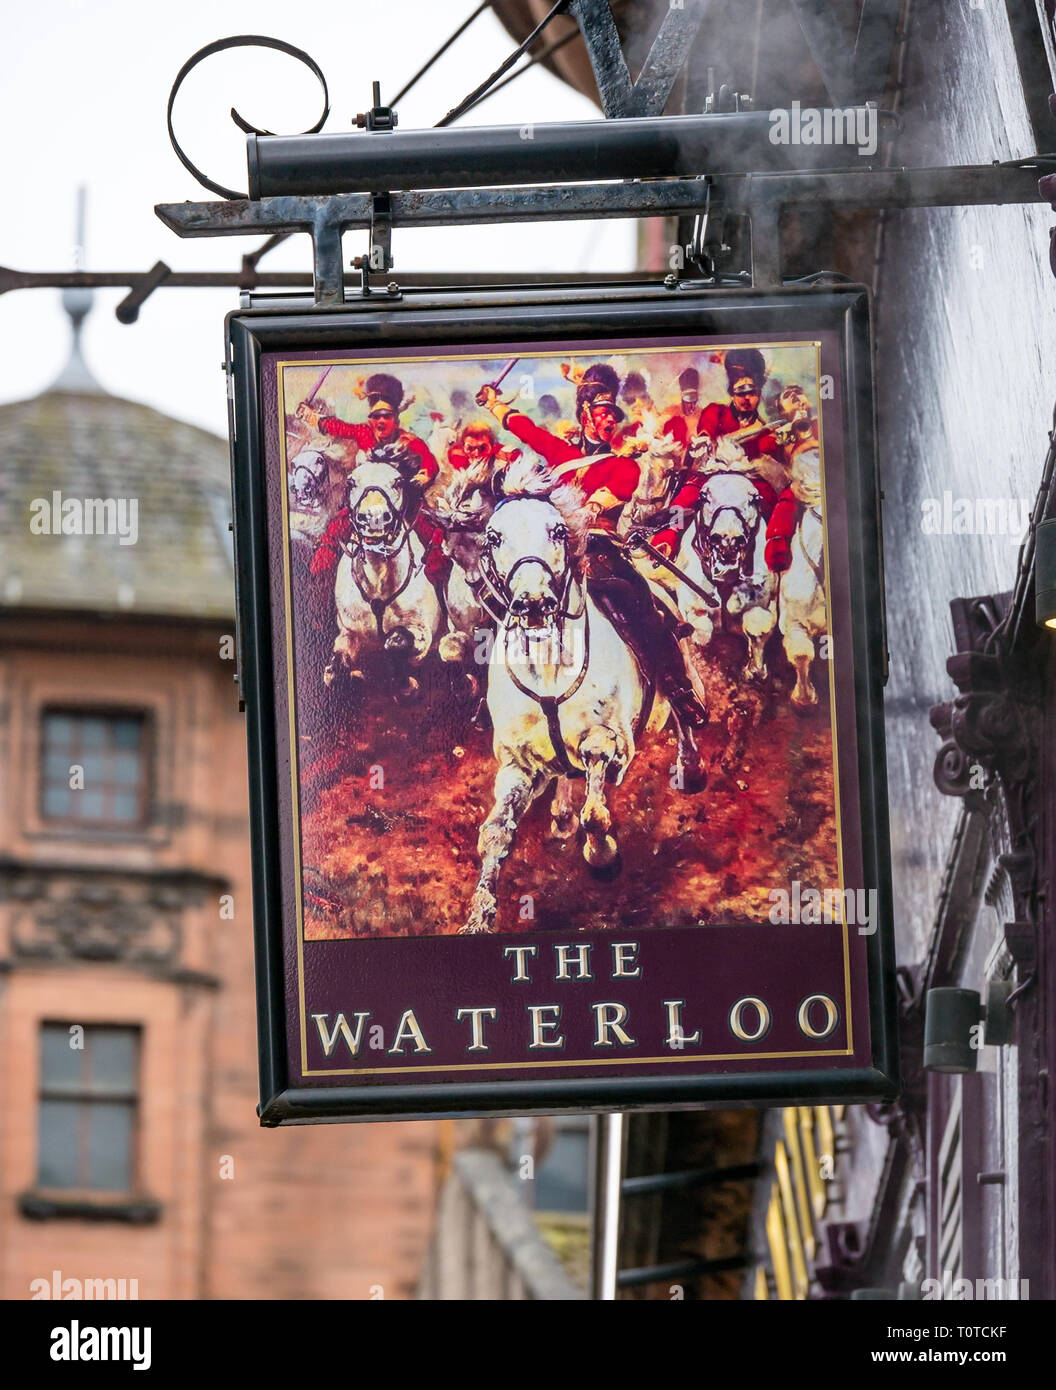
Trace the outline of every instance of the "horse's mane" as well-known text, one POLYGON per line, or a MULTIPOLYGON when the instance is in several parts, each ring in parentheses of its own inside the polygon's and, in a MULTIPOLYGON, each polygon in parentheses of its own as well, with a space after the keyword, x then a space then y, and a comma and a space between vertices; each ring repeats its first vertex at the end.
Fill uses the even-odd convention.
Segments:
POLYGON ((741 445, 729 435, 723 435, 718 439, 713 458, 718 462, 733 466, 729 471, 747 471, 749 464, 746 453, 741 445))
POLYGON ((581 489, 570 483, 558 482, 556 486, 552 476, 537 460, 523 456, 509 464, 503 473, 502 486, 504 497, 510 499, 521 497, 547 500, 558 511, 569 530, 575 552, 579 553, 585 541, 587 533, 594 519, 593 513, 585 504, 585 496, 581 489))

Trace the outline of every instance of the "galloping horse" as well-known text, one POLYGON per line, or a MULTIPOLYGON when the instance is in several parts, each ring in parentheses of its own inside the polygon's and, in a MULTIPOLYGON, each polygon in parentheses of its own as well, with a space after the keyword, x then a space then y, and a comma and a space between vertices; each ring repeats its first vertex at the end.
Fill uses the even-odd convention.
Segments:
POLYGON ((418 685, 407 669, 420 664, 437 638, 443 619, 440 603, 424 569, 424 545, 409 527, 406 517, 406 486, 398 468, 386 463, 364 462, 350 475, 348 511, 352 540, 345 544, 336 568, 335 595, 339 633, 332 648, 334 654, 324 673, 324 682, 330 686, 341 665, 353 679, 364 679, 360 666, 366 652, 381 649, 393 663, 397 675, 403 678, 402 693, 411 694, 418 685))
POLYGON ((310 539, 317 539, 322 534, 335 512, 343 505, 347 475, 339 461, 323 450, 305 447, 289 460, 288 477, 291 535, 298 535, 310 539))
POLYGON ((704 486, 691 524, 685 532, 673 561, 691 583, 676 581, 676 603, 680 614, 693 628, 692 643, 702 651, 708 647, 717 628, 742 634, 747 644, 747 660, 741 674, 744 680, 761 682, 766 679, 765 646, 777 622, 777 581, 764 564, 765 526, 762 521, 759 495, 751 479, 742 473, 713 473, 704 486), (714 592, 715 599, 709 603, 691 585, 714 592))
POLYGON ((482 867, 463 934, 492 932, 497 910, 496 886, 502 864, 509 855, 519 821, 532 802, 556 781, 552 830, 562 836, 572 833, 571 779, 584 778, 587 789, 579 820, 585 835, 583 855, 594 871, 613 871, 619 854, 605 797, 607 783, 620 784, 634 755, 643 724, 659 729, 667 719, 668 706, 659 696, 652 702, 632 653, 591 598, 577 567, 588 521, 579 491, 566 485, 557 487, 537 465, 517 464, 507 470, 504 499, 496 505, 484 534, 482 569, 491 596, 503 612, 489 661, 487 698, 498 765, 494 785, 494 806, 481 827, 478 844, 482 867))
MULTIPOLYGON (((481 632, 491 620, 479 598, 483 580, 480 570, 483 533, 493 505, 488 486, 491 474, 491 462, 472 463, 458 473, 437 501, 434 516, 442 531, 444 552, 453 562, 444 594, 448 617, 448 630, 438 643, 438 654, 445 663, 465 663, 481 632)), ((476 693, 478 688, 473 672, 467 672, 476 693)))
POLYGON ((818 696, 809 673, 815 654, 815 640, 827 633, 827 619, 824 574, 824 533, 821 509, 821 468, 819 451, 814 447, 797 451, 793 459, 791 488, 804 508, 791 543, 791 563, 779 579, 779 626, 786 655, 795 672, 795 684, 790 697, 793 707, 804 712, 818 704, 818 696))

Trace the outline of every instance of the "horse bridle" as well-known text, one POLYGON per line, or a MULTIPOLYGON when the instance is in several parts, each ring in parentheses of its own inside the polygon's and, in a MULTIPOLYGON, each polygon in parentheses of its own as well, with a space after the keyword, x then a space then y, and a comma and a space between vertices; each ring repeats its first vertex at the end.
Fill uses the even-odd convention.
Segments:
POLYGON ((362 600, 369 606, 374 617, 379 637, 384 637, 383 619, 385 611, 407 588, 424 563, 424 554, 422 560, 416 563, 409 545, 410 531, 402 505, 398 506, 390 495, 380 485, 372 484, 364 488, 357 498, 357 508, 372 491, 380 494, 398 519, 397 542, 386 546, 368 543, 355 519, 355 512, 351 504, 348 509, 350 527, 355 545, 342 541, 342 548, 349 558, 351 576, 362 600), (388 595, 373 597, 367 593, 355 567, 355 561, 370 552, 389 558, 397 556, 404 547, 408 546, 410 561, 406 575, 398 587, 388 595))
MULTIPOLYGON (((756 506, 754 524, 746 530, 745 545, 740 567, 742 580, 751 576, 751 547, 758 533, 761 516, 758 506, 756 506)), ((693 545, 706 574, 710 574, 704 550, 705 540, 701 528, 698 502, 698 510, 695 518, 696 524, 693 545)), ((710 536, 717 518, 725 511, 732 511, 743 521, 743 514, 730 504, 724 504, 716 509, 712 514, 710 525, 706 534, 710 536)), ((716 584, 732 582, 713 578, 712 582, 716 584)), ((711 476, 741 476, 736 474, 716 475, 711 476)))
MULTIPOLYGON (((576 767, 569 758, 560 726, 559 710, 561 706, 573 697, 583 684, 589 667, 590 653, 590 626, 585 593, 579 612, 572 612, 568 605, 573 577, 571 539, 567 526, 561 523, 561 539, 564 555, 564 570, 561 580, 550 566, 540 557, 531 555, 520 557, 505 576, 499 574, 492 558, 495 541, 489 542, 486 533, 481 558, 481 575, 495 600, 504 611, 502 616, 497 618, 483 601, 483 593, 477 596, 483 608, 502 626, 508 621, 511 599, 510 584, 515 573, 523 565, 531 563, 539 565, 548 576, 558 596, 558 608, 554 615, 554 624, 560 637, 564 621, 584 618, 584 647, 582 664, 579 672, 567 690, 557 696, 540 695, 520 680, 511 668, 504 652, 504 667, 513 685, 523 694, 539 705, 547 722, 548 732, 556 759, 566 776, 576 778, 585 777, 585 769, 576 767)), ((492 517, 508 502, 522 499, 509 498, 499 502, 492 513, 492 517)))
MULTIPOLYGON (((509 613, 510 597, 509 585, 516 571, 524 564, 537 564, 547 574, 557 595, 558 609, 554 616, 558 623, 566 619, 576 620, 584 615, 586 610, 585 597, 578 613, 573 613, 567 605, 573 578, 571 539, 567 526, 562 522, 560 539, 564 557, 563 575, 560 579, 551 566, 541 557, 530 555, 520 557, 505 576, 499 575, 491 555, 497 542, 489 540, 486 528, 481 551, 480 572, 492 596, 504 611, 503 622, 509 613)), ((488 520, 488 525, 500 510, 511 502, 525 499, 515 497, 504 499, 497 504, 488 520)))

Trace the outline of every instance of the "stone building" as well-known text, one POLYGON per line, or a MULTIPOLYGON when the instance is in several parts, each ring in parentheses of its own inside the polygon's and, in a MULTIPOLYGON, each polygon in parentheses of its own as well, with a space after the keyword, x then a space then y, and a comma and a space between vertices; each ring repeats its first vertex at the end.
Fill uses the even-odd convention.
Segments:
POLYGON ((70 361, 54 387, 36 398, 0 407, 0 1041, 0 1296, 114 1296, 122 1280, 142 1298, 401 1298, 416 1290, 450 1133, 433 1124, 259 1129, 256 1117, 256 1049, 245 738, 233 680, 233 596, 227 442, 99 389, 76 344, 88 303, 70 293, 76 338, 70 361))
MULTIPOLYGON (((1041 203, 845 213, 819 202, 785 221, 784 277, 832 270, 873 289, 879 460, 884 506, 890 676, 885 702, 903 1093, 884 1106, 805 1106, 760 1112, 757 1135, 705 1115, 629 1118, 619 1266, 640 1276, 622 1294, 668 1298, 672 1279, 683 1280, 688 1298, 1056 1298, 1056 1161, 1053 1154, 1056 979, 1051 948, 1054 799, 1053 642, 1034 617, 1035 532, 1056 510, 1053 434, 1056 287, 1045 262, 1051 215, 1041 203), (935 1037, 955 1047, 949 1071, 924 1068, 925 1023, 930 1014, 935 1037), (939 989, 961 989, 961 1027, 952 1031, 939 989)), ((1031 0, 959 4, 764 1, 751 5, 711 4, 668 110, 699 111, 743 92, 756 110, 872 102, 899 115, 901 130, 875 163, 924 168, 1025 160, 1056 147, 1056 125, 1046 103, 1056 84, 1053 6, 1031 0)), ((632 72, 659 28, 667 0, 634 0, 613 10, 632 72)), ((577 40, 546 58, 552 70, 580 91, 597 96, 586 53, 577 40)), ((643 264, 660 272, 689 229, 654 224, 643 235, 643 264)), ((498 11, 516 38, 523 38, 546 11, 545 0, 499 0, 498 11)))

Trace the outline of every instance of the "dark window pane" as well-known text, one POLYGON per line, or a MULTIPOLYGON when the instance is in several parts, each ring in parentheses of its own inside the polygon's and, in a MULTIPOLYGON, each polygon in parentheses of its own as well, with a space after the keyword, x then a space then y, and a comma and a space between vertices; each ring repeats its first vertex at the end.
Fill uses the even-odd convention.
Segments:
POLYGON ((90 1067, 91 1087, 94 1093, 100 1090, 130 1093, 135 1087, 137 1034, 131 1029, 99 1028, 90 1029, 90 1067))
POLYGON ((119 822, 134 822, 139 819, 140 811, 138 800, 135 795, 127 793, 115 793, 113 800, 113 820, 119 822))
POLYGON ((38 1180, 42 1187, 78 1187, 77 1160, 77 1128, 79 1104, 73 1101, 42 1100, 40 1111, 38 1180))
POLYGON ((102 790, 84 790, 73 793, 76 798, 74 805, 74 811, 79 819, 90 820, 104 819, 104 803, 102 790))
POLYGON ((115 783, 126 785, 134 785, 139 781, 141 763, 139 758, 133 753, 116 753, 112 758, 111 776, 115 783))
POLYGON ((46 817, 63 817, 72 814, 72 794, 69 788, 64 786, 51 784, 45 787, 43 799, 43 811, 46 817))
MULTIPOLYGON (((44 1089, 55 1086, 72 1087, 79 1086, 81 1082, 84 1049, 71 1047, 73 1039, 66 1024, 44 1025, 41 1034, 41 1084, 44 1089)), ((84 1043, 83 1032, 74 1036, 84 1043)))
POLYGON ((131 1105, 109 1102, 96 1102, 87 1107, 90 1125, 89 1140, 89 1185, 94 1188, 127 1192, 131 1187, 132 1120, 133 1112, 131 1105))
POLYGON ((94 784, 100 783, 105 779, 108 759, 102 752, 93 752, 84 754, 79 763, 83 769, 85 787, 90 787, 94 784))
POLYGON ((69 743, 72 733, 72 722, 69 716, 56 714, 49 714, 45 716, 44 727, 45 738, 50 745, 56 745, 69 743))
POLYGON ((535 1205, 538 1211, 557 1212, 585 1212, 587 1208, 587 1182, 588 1136, 585 1132, 567 1130, 556 1133, 552 1147, 543 1163, 536 1171, 535 1205))
POLYGON ((44 774, 47 779, 68 783, 70 775, 71 759, 69 752, 53 752, 47 754, 44 760, 44 774))
POLYGON ((112 721, 112 742, 116 748, 136 751, 140 750, 142 739, 142 720, 120 718, 112 721))
POLYGON ((79 716, 78 720, 83 745, 87 748, 102 748, 106 742, 107 722, 104 718, 92 716, 91 717, 79 716))

